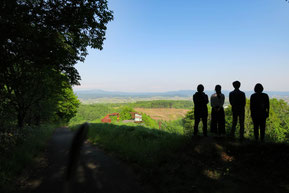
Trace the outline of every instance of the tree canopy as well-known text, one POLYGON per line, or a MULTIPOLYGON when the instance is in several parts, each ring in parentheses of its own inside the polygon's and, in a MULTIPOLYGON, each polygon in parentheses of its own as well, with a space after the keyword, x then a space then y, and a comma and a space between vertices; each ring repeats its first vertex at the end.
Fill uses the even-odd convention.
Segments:
POLYGON ((6 0, 2 0, 0 7, 0 28, 1 32, 0 41, 1 45, 0 50, 1 65, 0 66, 0 82, 1 110, 6 105, 13 107, 18 120, 18 126, 22 128, 28 113, 36 106, 42 102, 46 103, 57 96, 64 94, 63 82, 66 82, 66 88, 79 84, 80 76, 74 66, 79 61, 84 61, 86 55, 88 46, 97 49, 102 49, 107 23, 113 19, 112 11, 108 9, 107 0, 6 0))

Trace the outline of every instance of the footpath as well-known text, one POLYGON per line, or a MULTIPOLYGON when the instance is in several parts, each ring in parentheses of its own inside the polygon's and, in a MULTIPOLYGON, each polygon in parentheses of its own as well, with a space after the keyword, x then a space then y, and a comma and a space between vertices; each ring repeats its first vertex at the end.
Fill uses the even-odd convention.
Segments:
MULTIPOLYGON (((69 192, 74 193, 136 193, 140 193, 144 192, 138 181, 137 177, 129 166, 116 159, 109 156, 104 152, 95 146, 85 143, 82 149, 80 158, 74 181, 69 192)), ((58 128, 53 135, 48 144, 46 153, 46 166, 36 169, 25 183, 26 183, 24 193, 63 193, 64 175, 66 170, 68 154, 72 139, 74 133, 66 128, 58 128)))

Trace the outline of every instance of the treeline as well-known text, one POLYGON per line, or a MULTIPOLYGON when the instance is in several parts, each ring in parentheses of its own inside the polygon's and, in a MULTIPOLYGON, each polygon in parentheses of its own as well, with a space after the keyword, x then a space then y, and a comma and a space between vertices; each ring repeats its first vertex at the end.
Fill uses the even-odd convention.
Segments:
POLYGON ((155 100, 151 101, 138 101, 134 103, 131 103, 125 104, 134 108, 168 108, 185 109, 192 109, 193 105, 193 102, 188 100, 155 100))
MULTIPOLYGON (((273 142, 289 142, 289 104, 284 101, 285 100, 270 99, 270 113, 266 123, 266 138, 273 142)), ((250 100, 247 99, 245 110, 245 137, 249 138, 253 137, 253 124, 252 119, 250 113, 250 100)), ((189 111, 186 116, 183 120, 185 134, 192 135, 193 131, 194 121, 194 111, 189 111)), ((227 107, 229 108, 225 108, 225 121, 226 133, 230 132, 232 125, 232 113, 231 106, 227 107)), ((210 123, 211 119, 210 114, 212 109, 209 107, 208 127, 210 132, 210 123)), ((238 134, 239 125, 238 124, 236 134, 238 134)), ((201 131, 201 126, 199 128, 201 131)))
POLYGON ((110 105, 102 104, 97 104, 85 105, 81 104, 78 109, 75 117, 74 117, 70 120, 70 124, 81 123, 88 121, 94 121, 100 119, 101 119, 106 115, 112 113, 119 113, 119 110, 118 110, 114 108, 110 105))

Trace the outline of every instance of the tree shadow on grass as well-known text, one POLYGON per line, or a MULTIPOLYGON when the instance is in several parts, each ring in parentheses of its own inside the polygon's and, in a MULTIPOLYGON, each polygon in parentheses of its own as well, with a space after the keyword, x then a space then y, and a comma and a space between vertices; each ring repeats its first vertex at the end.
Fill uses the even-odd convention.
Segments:
MULTIPOLYGON (((213 138, 202 138, 200 139, 195 139, 177 152, 174 158, 170 159, 166 166, 161 166, 169 169, 175 167, 175 168, 166 184, 172 188, 166 187, 170 190, 179 187, 180 192, 247 192, 289 192, 288 164, 289 160, 289 149, 288 145, 282 144, 256 144, 249 142, 241 143, 221 138, 217 139, 213 138), (180 179, 178 183, 175 179, 180 179)), ((160 176, 166 176, 165 171, 160 176)), ((175 192, 173 191, 165 191, 168 192, 175 192)))
POLYGON ((288 175, 289 167, 289 146, 285 144, 268 143, 262 144, 257 144, 250 141, 240 142, 224 138, 204 137, 195 137, 191 139, 176 133, 171 133, 161 130, 154 130, 139 126, 122 126, 110 124, 91 124, 91 142, 101 144, 106 149, 114 153, 119 157, 131 163, 137 171, 141 174, 143 183, 150 185, 155 192, 176 192, 180 193, 195 192, 205 193, 214 192, 273 192, 289 192, 289 180, 288 175))

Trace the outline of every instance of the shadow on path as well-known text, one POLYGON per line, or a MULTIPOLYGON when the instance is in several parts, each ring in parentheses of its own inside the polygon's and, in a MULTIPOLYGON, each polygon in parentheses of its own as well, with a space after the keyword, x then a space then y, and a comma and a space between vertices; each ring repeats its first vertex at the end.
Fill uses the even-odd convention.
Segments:
MULTIPOLYGON (((118 193, 143 192, 133 171, 125 164, 106 155, 103 151, 92 145, 85 143, 82 149, 82 151, 74 182, 72 185, 70 192, 77 193, 96 193, 94 192, 103 193, 118 193)), ((35 172, 28 181, 28 185, 24 192, 41 193, 58 193, 63 192, 64 176, 66 168, 68 154, 72 138, 73 138, 73 133, 66 128, 57 128, 48 144, 47 151, 47 159, 48 163, 47 167, 41 169, 35 172)))

